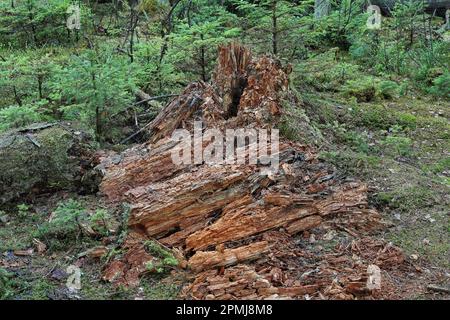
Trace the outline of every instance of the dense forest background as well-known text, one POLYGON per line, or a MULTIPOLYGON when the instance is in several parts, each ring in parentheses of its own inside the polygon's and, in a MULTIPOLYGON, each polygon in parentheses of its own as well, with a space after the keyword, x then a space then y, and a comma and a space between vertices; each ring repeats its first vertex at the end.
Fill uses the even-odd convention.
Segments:
MULTIPOLYGON (((195 80, 209 81, 214 64, 218 45, 235 39, 251 47, 255 53, 271 53, 294 68, 293 85, 298 89, 310 86, 318 90, 333 90, 364 100, 406 95, 413 90, 443 98, 449 97, 449 43, 445 41, 445 22, 442 18, 427 14, 421 1, 407 1, 394 7, 389 18, 383 19, 381 30, 369 30, 366 25, 369 15, 365 11, 365 1, 341 1, 329 3, 329 14, 314 18, 314 1, 158 1, 154 0, 132 1, 78 1, 81 11, 81 29, 68 29, 66 22, 70 15, 67 11, 72 1, 34 0, 2 1, 0 9, 1 76, 0 131, 38 121, 63 120, 75 120, 96 134, 98 141, 116 143, 123 137, 124 122, 130 121, 129 110, 146 119, 141 106, 130 107, 138 87, 153 97, 176 94, 188 83, 195 80)), ((158 108, 158 99, 153 108, 158 108)))
MULTIPOLYGON (((302 108, 287 107, 280 130, 284 137, 318 146, 323 160, 332 163, 346 174, 368 181, 373 189, 370 200, 397 224, 385 236, 431 269, 449 269, 450 222, 448 214, 450 178, 450 70, 450 41, 449 22, 445 20, 445 9, 432 10, 422 1, 408 0, 399 2, 390 8, 384 8, 380 29, 369 28, 372 13, 368 13, 366 0, 335 0, 325 1, 303 0, 96 0, 0 0, 0 134, 35 123, 65 121, 91 135, 97 148, 121 151, 131 144, 144 141, 145 137, 140 131, 170 99, 179 94, 192 81, 209 81, 215 66, 219 45, 237 41, 251 48, 254 55, 268 54, 278 59, 290 74, 290 88, 298 97, 302 108), (80 28, 69 28, 67 23, 76 11, 69 10, 73 4, 80 8, 80 28), (307 118, 317 135, 305 136, 301 125, 307 118)), ((97 207, 96 200, 75 196, 48 200, 48 205, 69 218, 54 226, 39 223, 45 220, 28 199, 0 211, 10 227, 0 228, 0 253, 29 248, 36 236, 55 252, 68 249, 65 241, 78 245, 74 252, 81 252, 97 241, 59 237, 76 234, 78 228, 70 224, 71 217, 90 210, 95 213, 94 224, 111 216, 104 207, 97 207), (52 238, 56 228, 60 236, 52 238)), ((4 284, 3 298, 23 294, 29 298, 48 298, 48 291, 55 286, 54 282, 36 278, 20 283, 7 283, 7 276, 0 266, 0 282, 4 284)), ((147 297, 169 298, 177 294, 176 286, 157 284, 152 280, 147 297)), ((94 281, 93 287, 84 289, 84 297, 110 298, 119 293, 106 290, 94 281)))

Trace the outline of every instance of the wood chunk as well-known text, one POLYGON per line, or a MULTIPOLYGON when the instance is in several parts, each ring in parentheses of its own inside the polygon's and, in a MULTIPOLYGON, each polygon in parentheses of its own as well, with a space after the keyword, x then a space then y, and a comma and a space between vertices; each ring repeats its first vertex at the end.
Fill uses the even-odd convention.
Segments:
POLYGON ((256 242, 249 245, 231 249, 226 249, 222 252, 214 251, 198 251, 189 259, 188 264, 191 269, 195 272, 198 272, 215 267, 224 266, 228 266, 247 261, 253 260, 259 258, 264 253, 268 252, 270 247, 267 241, 262 241, 260 242, 256 242))
POLYGON ((122 278, 124 274, 127 267, 125 263, 121 261, 117 260, 113 260, 107 267, 106 270, 104 270, 102 278, 105 281, 111 282, 115 282, 122 278))
POLYGON ((105 255, 108 251, 108 248, 104 246, 97 246, 86 251, 86 255, 90 258, 100 258, 105 255))
POLYGON ((320 286, 316 285, 304 285, 306 286, 286 287, 282 287, 278 288, 278 294, 283 296, 287 296, 291 297, 300 296, 307 294, 312 294, 316 292, 320 286))
POLYGON ((170 177, 186 168, 182 166, 174 164, 171 157, 172 151, 178 143, 169 139, 165 139, 150 147, 146 145, 137 146, 129 150, 124 155, 114 155, 102 161, 100 167, 105 173, 102 181, 100 185, 100 191, 107 196, 110 201, 117 201, 123 199, 126 192, 132 189, 143 185, 144 184, 154 183, 170 177))
POLYGON ((286 228, 288 233, 293 234, 303 231, 311 229, 320 225, 322 221, 321 217, 317 215, 313 215, 313 216, 306 217, 302 219, 297 220, 290 224, 286 228))
POLYGON ((238 208, 230 212, 226 213, 216 222, 210 226, 189 236, 186 240, 187 249, 202 250, 206 248, 210 245, 215 245, 229 241, 237 240, 275 228, 282 226, 290 222, 315 213, 315 208, 295 208, 277 207, 267 208, 264 206, 249 205, 238 208))
POLYGON ((440 286, 434 284, 430 284, 427 286, 427 290, 433 291, 437 292, 450 294, 450 287, 440 286))
POLYGON ((191 174, 182 174, 166 182, 155 183, 151 185, 134 189, 127 194, 128 198, 137 204, 132 207, 129 222, 130 227, 138 226, 146 231, 148 236, 157 236, 164 235, 169 231, 181 226, 186 220, 196 216, 203 217, 240 198, 246 191, 245 179, 252 172, 248 170, 234 173, 226 168, 210 168, 206 170, 201 170, 191 174))
POLYGON ((134 287, 138 285, 140 276, 147 270, 147 264, 155 259, 148 253, 146 251, 143 243, 138 240, 133 233, 126 239, 124 247, 128 249, 123 258, 122 261, 114 260, 109 264, 103 274, 103 280, 113 282, 117 285, 121 284, 124 285, 134 287))
POLYGON ((150 132, 151 137, 149 141, 150 143, 154 143, 161 139, 161 138, 170 136, 175 129, 179 126, 182 121, 186 120, 196 111, 203 101, 203 90, 206 84, 199 82, 191 84, 187 87, 179 98, 173 100, 163 108, 156 118, 150 123, 147 130, 150 132))
POLYGON ((236 43, 231 43, 226 46, 219 46, 218 63, 215 71, 213 75, 215 85, 219 93, 223 100, 223 109, 225 110, 227 117, 232 117, 237 115, 240 101, 242 94, 247 84, 248 73, 251 60, 251 52, 246 48, 236 43))
POLYGON ((298 297, 307 294, 313 294, 319 290, 320 285, 311 285, 284 287, 285 286, 276 287, 269 281, 265 279, 252 268, 244 265, 238 265, 227 269, 221 277, 217 273, 205 272, 200 273, 191 286, 185 287, 183 291, 185 296, 191 295, 197 299, 240 299, 244 297, 248 297, 252 299, 261 299, 279 297, 298 297))

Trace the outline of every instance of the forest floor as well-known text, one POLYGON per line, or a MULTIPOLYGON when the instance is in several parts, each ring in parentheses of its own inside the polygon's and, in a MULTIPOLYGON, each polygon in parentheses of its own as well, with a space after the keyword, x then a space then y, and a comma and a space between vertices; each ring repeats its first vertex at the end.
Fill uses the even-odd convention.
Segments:
MULTIPOLYGON (((324 142, 320 148, 322 158, 338 167, 343 174, 356 177, 368 183, 370 190, 370 201, 390 223, 389 227, 378 236, 403 249, 407 260, 407 268, 398 271, 395 281, 401 289, 394 295, 387 293, 382 296, 400 299, 449 299, 450 295, 426 290, 429 283, 445 287, 450 285, 450 123, 450 109, 445 102, 411 92, 400 98, 357 103, 335 93, 309 89, 299 89, 307 113, 323 134, 324 142)), ((174 272, 164 275, 144 276, 139 287, 132 289, 110 285, 101 280, 101 271, 109 257, 90 258, 85 251, 102 244, 101 240, 84 237, 80 237, 69 243, 59 243, 60 247, 41 253, 29 249, 34 247, 33 240, 35 232, 61 202, 75 198, 89 211, 94 212, 99 209, 108 209, 103 199, 95 196, 82 196, 74 193, 60 192, 23 200, 27 207, 4 207, 0 215, 0 266, 12 271, 17 275, 9 280, 10 299, 172 299, 177 298, 181 288, 188 280, 184 272, 174 272), (66 284, 68 276, 66 270, 69 265, 76 265, 82 270, 81 281, 82 289, 75 293, 67 289, 66 284)), ((315 243, 305 242, 316 250, 324 252, 352 239, 352 235, 344 231, 337 231, 330 235, 317 234, 315 243)), ((121 208, 111 211, 111 219, 117 224, 123 223, 121 208)))

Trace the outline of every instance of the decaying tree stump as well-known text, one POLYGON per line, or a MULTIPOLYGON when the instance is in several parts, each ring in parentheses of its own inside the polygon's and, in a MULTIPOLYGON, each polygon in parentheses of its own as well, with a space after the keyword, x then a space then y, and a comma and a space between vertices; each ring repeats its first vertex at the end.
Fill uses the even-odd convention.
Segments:
MULTIPOLYGON (((123 153, 103 159, 101 167, 105 175, 99 189, 113 202, 127 201, 130 205, 129 229, 143 238, 157 239, 160 243, 181 253, 181 260, 187 260, 187 267, 195 274, 200 272, 191 286, 184 291, 187 297, 206 298, 257 298, 274 296, 292 297, 317 290, 317 285, 282 286, 259 276, 257 270, 245 264, 284 254, 279 245, 281 238, 288 242, 294 235, 322 225, 336 225, 347 223, 344 227, 360 233, 380 226, 380 218, 377 212, 367 207, 367 186, 359 182, 339 178, 333 167, 319 161, 316 151, 310 146, 281 139, 278 153, 280 166, 278 171, 261 175, 261 164, 210 165, 205 163, 176 165, 171 158, 171 153, 180 143, 169 139, 174 130, 181 128, 192 130, 195 121, 203 121, 203 129, 272 128, 276 127, 283 111, 283 99, 289 95, 288 78, 280 63, 266 56, 253 60, 247 48, 234 44, 219 48, 218 65, 211 84, 200 82, 189 85, 181 95, 170 102, 149 126, 150 140, 123 153), (278 237, 271 236, 276 230, 278 237)), ((142 271, 139 266, 133 266, 133 281, 127 282, 129 257, 122 261, 113 261, 105 272, 108 280, 120 278, 120 283, 136 285, 136 270, 142 271)), ((271 266, 262 262, 257 264, 259 269, 271 266)))

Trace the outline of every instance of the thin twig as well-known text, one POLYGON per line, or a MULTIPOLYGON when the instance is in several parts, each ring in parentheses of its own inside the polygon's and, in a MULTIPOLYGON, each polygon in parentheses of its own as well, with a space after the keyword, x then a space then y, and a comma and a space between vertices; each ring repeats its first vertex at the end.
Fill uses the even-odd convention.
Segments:
POLYGON ((179 96, 179 94, 167 94, 165 95, 156 96, 150 97, 148 98, 135 103, 134 104, 135 106, 150 101, 157 100, 162 98, 173 97, 179 96))

